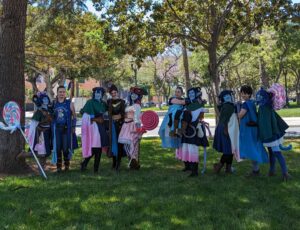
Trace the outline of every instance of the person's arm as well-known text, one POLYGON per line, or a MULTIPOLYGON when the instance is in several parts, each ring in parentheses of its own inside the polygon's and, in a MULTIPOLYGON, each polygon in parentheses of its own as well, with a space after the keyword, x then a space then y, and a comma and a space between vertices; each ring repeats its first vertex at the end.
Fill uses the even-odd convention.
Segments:
POLYGON ((70 109, 72 114, 72 118, 76 118, 76 114, 74 104, 72 101, 70 104, 70 109))
POLYGON ((183 98, 182 100, 180 99, 174 98, 170 100, 170 103, 175 104, 181 105, 185 105, 185 101, 183 98))
POLYGON ((247 112, 247 110, 243 108, 242 108, 238 114, 238 118, 241 119, 244 117, 247 112))

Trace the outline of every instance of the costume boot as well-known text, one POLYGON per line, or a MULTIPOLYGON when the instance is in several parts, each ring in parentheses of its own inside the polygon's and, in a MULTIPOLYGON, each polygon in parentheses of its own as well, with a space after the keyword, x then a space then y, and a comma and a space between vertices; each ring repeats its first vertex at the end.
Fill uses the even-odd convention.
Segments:
POLYGON ((191 170, 190 163, 188 162, 184 162, 185 167, 184 168, 182 171, 185 172, 191 170))
POLYGON ((227 162, 225 172, 230 174, 233 173, 232 170, 232 164, 228 164, 227 162))
POLYGON ((194 162, 191 162, 193 163, 189 163, 192 165, 191 170, 192 168, 192 172, 189 176, 189 177, 193 177, 198 176, 198 163, 194 162))
POLYGON ((222 168, 223 168, 224 164, 220 162, 219 163, 215 163, 213 166, 214 170, 215 173, 219 173, 222 168))
POLYGON ((69 171, 70 165, 70 161, 68 160, 64 162, 64 167, 65 165, 64 171, 69 171))
POLYGON ((57 165, 57 171, 58 173, 62 171, 62 163, 61 162, 57 162, 56 167, 57 165))
POLYGON ((116 167, 116 157, 114 156, 111 158, 113 159, 112 168, 113 169, 117 168, 116 167))
POLYGON ((82 172, 86 170, 87 168, 88 163, 91 157, 87 157, 89 158, 86 158, 82 161, 80 165, 81 165, 81 170, 82 172))
POLYGON ((95 152, 94 167, 94 173, 98 173, 100 163, 101 157, 102 152, 101 154, 101 152, 97 152, 96 154, 95 152))

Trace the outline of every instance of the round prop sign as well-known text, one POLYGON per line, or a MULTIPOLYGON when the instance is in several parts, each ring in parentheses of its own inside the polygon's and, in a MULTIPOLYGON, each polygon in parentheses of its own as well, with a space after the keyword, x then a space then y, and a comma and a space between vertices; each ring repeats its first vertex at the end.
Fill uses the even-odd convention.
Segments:
POLYGON ((8 126, 15 126, 20 124, 21 116, 21 111, 20 107, 16 102, 12 101, 5 103, 3 110, 2 115, 5 122, 8 126))
POLYGON ((141 121, 144 129, 148 131, 153 130, 157 127, 159 122, 159 118, 156 112, 152 111, 146 111, 142 113, 141 117, 141 121))

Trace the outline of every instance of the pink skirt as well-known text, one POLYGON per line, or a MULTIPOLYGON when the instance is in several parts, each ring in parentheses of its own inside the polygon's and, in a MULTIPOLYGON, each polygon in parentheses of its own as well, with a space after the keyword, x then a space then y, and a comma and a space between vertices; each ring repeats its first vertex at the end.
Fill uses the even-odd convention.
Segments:
POLYGON ((199 162, 199 148, 197 145, 191 144, 183 143, 181 147, 177 149, 176 150, 176 158, 184 162, 199 162))
POLYGON ((125 123, 123 124, 119 135, 118 142, 124 144, 130 144, 134 139, 136 128, 135 124, 132 120, 132 122, 125 123))

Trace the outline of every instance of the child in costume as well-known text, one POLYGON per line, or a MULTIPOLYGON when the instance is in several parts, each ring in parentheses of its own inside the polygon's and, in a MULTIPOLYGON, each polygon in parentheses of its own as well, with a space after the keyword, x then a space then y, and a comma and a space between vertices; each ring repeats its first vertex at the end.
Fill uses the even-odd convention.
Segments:
POLYGON ((81 171, 84 171, 87 167, 89 161, 93 156, 95 157, 94 162, 94 173, 98 173, 102 150, 107 148, 109 144, 108 135, 105 128, 104 123, 103 114, 107 111, 107 107, 106 103, 102 100, 105 93, 104 88, 100 87, 94 87, 93 90, 93 94, 92 99, 88 100, 84 106, 79 113, 83 114, 82 121, 82 154, 84 159, 81 165, 81 171))
POLYGON ((77 146, 77 141, 75 133, 76 121, 76 115, 74 105, 70 100, 66 98, 66 90, 64 86, 59 86, 57 89, 57 97, 53 104, 54 112, 52 124, 53 140, 53 146, 52 163, 56 164, 57 168, 57 172, 61 172, 62 168, 62 155, 64 159, 65 172, 68 171, 70 166, 70 160, 72 156, 74 150, 77 146))
POLYGON ((167 113, 164 118, 159 130, 159 135, 161 139, 163 148, 178 148, 181 144, 181 139, 179 135, 180 118, 185 105, 186 105, 187 101, 183 97, 183 88, 178 86, 175 91, 175 97, 170 98, 169 103, 169 108, 167 113))
POLYGON ((287 150, 291 149, 291 145, 287 148, 282 146, 283 142, 283 139, 285 132, 289 127, 283 119, 275 112, 273 107, 275 102, 271 99, 275 98, 275 94, 267 91, 262 88, 256 93, 256 99, 259 107, 258 112, 258 122, 259 138, 262 142, 264 146, 268 148, 270 161, 270 165, 269 176, 273 176, 275 172, 275 168, 276 160, 277 159, 281 167, 282 172, 283 180, 289 179, 290 175, 289 175, 285 160, 280 150, 287 150))
POLYGON ((240 161, 239 154, 239 126, 237 118, 237 114, 235 112, 235 108, 233 96, 233 92, 229 90, 225 90, 220 93, 219 98, 220 104, 219 108, 220 114, 218 124, 215 131, 214 139, 213 144, 213 148, 219 152, 223 153, 223 154, 219 162, 214 164, 214 171, 218 174, 223 167, 226 163, 226 173, 232 173, 232 166, 233 156, 235 155, 237 161, 240 161))
POLYGON ((124 100, 119 98, 118 91, 117 87, 115 85, 111 85, 110 89, 109 87, 109 92, 111 96, 107 103, 108 105, 109 127, 109 150, 108 154, 112 156, 113 161, 112 168, 118 171, 120 170, 121 158, 125 156, 126 156, 126 152, 124 151, 124 147, 122 143, 118 143, 119 136, 122 126, 124 122, 125 114, 125 102, 124 100))
POLYGON ((260 174, 259 168, 259 164, 268 162, 268 156, 266 151, 261 142, 258 138, 257 115, 256 106, 254 101, 250 99, 252 95, 253 89, 249 86, 246 85, 242 86, 240 91, 242 97, 244 101, 242 105, 241 110, 238 114, 240 121, 240 138, 239 136, 240 144, 240 157, 243 159, 248 159, 252 160, 252 172, 249 174, 255 176, 260 174))
POLYGON ((203 117, 204 112, 207 112, 207 110, 203 108, 203 103, 201 99, 202 93, 201 95, 201 90, 199 87, 195 87, 188 90, 188 97, 190 101, 190 105, 187 105, 183 113, 181 128, 182 140, 181 139, 182 145, 176 151, 176 158, 184 162, 185 167, 182 171, 187 171, 192 170, 190 177, 198 176, 199 150, 199 146, 204 146, 204 147, 208 146, 208 141, 205 133, 205 129, 204 124, 200 122, 203 117))
POLYGON ((141 103, 143 95, 147 95, 147 91, 145 89, 138 87, 131 87, 129 95, 129 106, 125 109, 126 115, 125 120, 120 132, 118 142, 124 144, 124 148, 127 154, 130 159, 129 165, 130 169, 140 169, 139 158, 139 145, 141 137, 143 133, 138 131, 141 126, 141 122, 140 118, 141 112, 141 103))
MULTIPOLYGON (((53 111, 52 112, 52 107, 50 99, 46 92, 40 92, 34 95, 32 100, 36 106, 37 110, 34 113, 30 125, 27 137, 30 145, 33 150, 37 152, 37 156, 41 157, 40 162, 43 167, 46 162, 46 157, 50 156, 52 147, 51 123, 52 119, 51 115, 53 111)), ((18 158, 25 157, 31 157, 31 152, 23 152, 17 156, 18 158)))

